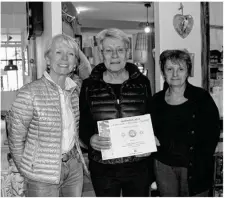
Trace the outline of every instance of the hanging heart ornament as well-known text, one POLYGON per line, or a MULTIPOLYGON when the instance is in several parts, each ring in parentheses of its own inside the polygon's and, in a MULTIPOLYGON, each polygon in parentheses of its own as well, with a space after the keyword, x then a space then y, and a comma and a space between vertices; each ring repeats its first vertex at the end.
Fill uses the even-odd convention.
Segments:
POLYGON ((176 14, 173 19, 173 25, 176 31, 182 38, 186 38, 190 33, 193 27, 194 21, 192 16, 190 15, 186 15, 176 14))

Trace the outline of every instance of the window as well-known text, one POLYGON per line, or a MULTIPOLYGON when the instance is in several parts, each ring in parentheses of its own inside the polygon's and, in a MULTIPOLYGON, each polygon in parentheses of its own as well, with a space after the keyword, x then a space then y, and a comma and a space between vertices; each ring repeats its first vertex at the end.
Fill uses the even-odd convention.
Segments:
POLYGON ((2 38, 1 42, 0 57, 1 78, 1 90, 4 91, 11 91, 16 90, 22 87, 23 85, 23 55, 22 50, 21 35, 19 34, 12 35, 6 34, 1 36, 2 38), (16 71, 4 71, 5 66, 9 64, 9 60, 13 60, 13 64, 18 66, 18 70, 16 71))

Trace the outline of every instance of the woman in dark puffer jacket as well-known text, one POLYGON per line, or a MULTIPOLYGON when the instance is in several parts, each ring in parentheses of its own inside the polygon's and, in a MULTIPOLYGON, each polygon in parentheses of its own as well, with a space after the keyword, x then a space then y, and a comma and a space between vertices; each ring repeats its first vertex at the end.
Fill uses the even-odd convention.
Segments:
POLYGON ((135 156, 119 158, 107 160, 102 160, 101 149, 110 149, 110 140, 106 137, 98 136, 97 121, 135 116, 149 114, 151 95, 150 83, 147 77, 142 74, 135 65, 127 62, 129 51, 129 39, 121 30, 115 29, 107 29, 99 33, 97 37, 100 50, 103 57, 103 62, 94 68, 89 78, 83 81, 80 96, 80 139, 87 145, 89 152, 89 165, 92 181, 96 196, 110 197, 109 196, 119 197, 122 191, 122 196, 143 196, 148 196, 149 189, 148 160, 148 156, 135 156))

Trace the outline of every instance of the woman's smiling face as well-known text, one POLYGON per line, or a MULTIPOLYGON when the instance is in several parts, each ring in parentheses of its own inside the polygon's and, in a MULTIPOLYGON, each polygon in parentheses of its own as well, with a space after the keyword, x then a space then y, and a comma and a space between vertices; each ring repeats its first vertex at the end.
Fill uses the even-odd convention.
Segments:
POLYGON ((50 73, 53 72, 57 75, 67 75, 73 70, 76 65, 77 57, 76 59, 75 53, 75 49, 71 48, 68 44, 65 43, 60 40, 57 40, 53 45, 51 51, 49 52, 49 56, 48 60, 50 64, 50 73))
POLYGON ((129 51, 126 47, 124 42, 122 40, 115 38, 105 38, 102 44, 103 48, 102 53, 103 57, 103 61, 108 71, 109 70, 111 72, 118 72, 124 68, 126 64, 129 51))

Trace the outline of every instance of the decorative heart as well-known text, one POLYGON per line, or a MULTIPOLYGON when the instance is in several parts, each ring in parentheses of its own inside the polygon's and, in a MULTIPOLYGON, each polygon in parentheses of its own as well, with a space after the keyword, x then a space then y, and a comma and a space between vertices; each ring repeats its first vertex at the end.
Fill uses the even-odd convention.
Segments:
POLYGON ((186 15, 176 14, 173 19, 173 25, 178 34, 183 38, 186 38, 189 34, 191 31, 193 27, 194 21, 192 16, 190 15, 186 15))

